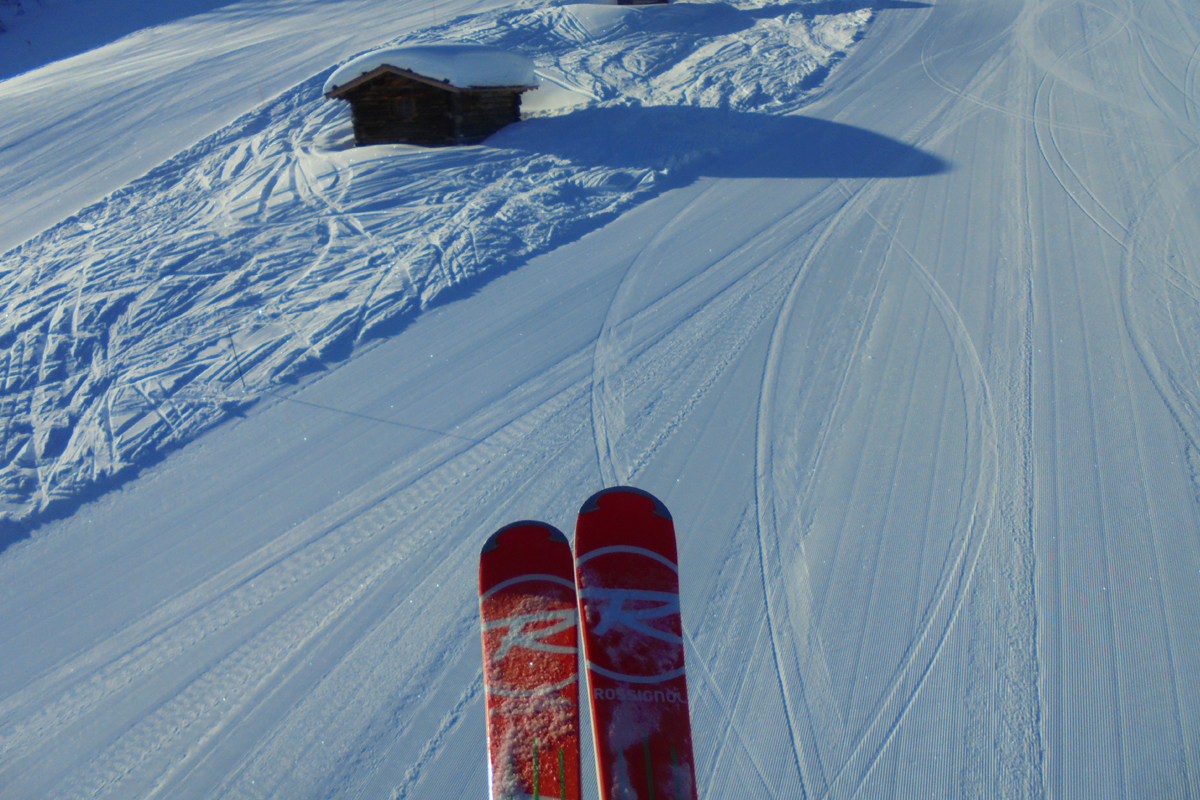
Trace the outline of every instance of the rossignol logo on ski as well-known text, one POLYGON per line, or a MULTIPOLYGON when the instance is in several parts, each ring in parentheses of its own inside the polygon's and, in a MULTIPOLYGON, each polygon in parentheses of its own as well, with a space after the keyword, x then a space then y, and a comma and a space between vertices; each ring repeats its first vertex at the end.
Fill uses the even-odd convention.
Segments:
POLYGON ((593 695, 596 699, 614 701, 652 703, 686 703, 686 699, 677 691, 673 689, 662 690, 629 688, 625 687, 606 688, 596 687, 593 691, 593 695))
POLYGON ((668 592, 626 589, 611 589, 593 588, 582 591, 581 595, 584 599, 596 603, 600 618, 594 629, 598 635, 603 635, 616 626, 621 626, 648 636, 670 642, 680 643, 683 639, 673 633, 652 627, 646 622, 679 613, 678 594, 668 592), (639 605, 647 602, 653 605, 639 605))
POLYGON ((577 622, 577 613, 574 607, 563 608, 559 599, 522 587, 520 613, 488 620, 486 611, 493 597, 522 584, 552 583, 574 590, 573 584, 557 576, 531 573, 501 582, 481 596, 480 603, 484 618, 482 628, 485 637, 494 632, 501 632, 500 639, 490 648, 488 671, 504 678, 489 681, 488 693, 510 697, 532 697, 554 693, 578 679, 574 671, 562 680, 546 682, 544 664, 537 663, 549 656, 552 661, 557 661, 556 656, 569 656, 573 662, 578 647, 552 643, 563 631, 573 630, 577 622), (530 605, 540 600, 546 608, 531 610, 530 605), (504 663, 510 659, 514 662, 510 667, 504 663))
MULTIPOLYGON (((579 596, 589 620, 589 629, 604 643, 587 665, 593 672, 619 681, 636 684, 653 684, 671 680, 685 674, 682 662, 673 658, 664 659, 664 653, 682 652, 682 638, 680 634, 678 591, 624 588, 619 585, 632 569, 665 585, 674 585, 677 580, 677 568, 671 561, 648 549, 623 544, 593 550, 578 558, 576 568, 587 571, 590 579, 586 588, 580 590, 579 596), (606 563, 606 557, 618 557, 622 566, 618 569, 606 563), (653 644, 654 640, 678 646, 666 649, 653 644), (615 589, 604 584, 617 584, 615 589)), ((629 699, 647 702, 687 702, 675 692, 676 699, 669 699, 666 692, 640 692, 634 689, 612 689, 625 693, 629 699)))
POLYGON ((544 640, 575 625, 576 613, 572 610, 559 610, 519 615, 490 621, 484 624, 484 630, 506 630, 496 651, 492 658, 493 662, 504 660, 512 648, 519 647, 533 651, 562 654, 574 654, 577 648, 548 644, 544 640), (546 626, 541 623, 554 623, 550 626, 546 626))

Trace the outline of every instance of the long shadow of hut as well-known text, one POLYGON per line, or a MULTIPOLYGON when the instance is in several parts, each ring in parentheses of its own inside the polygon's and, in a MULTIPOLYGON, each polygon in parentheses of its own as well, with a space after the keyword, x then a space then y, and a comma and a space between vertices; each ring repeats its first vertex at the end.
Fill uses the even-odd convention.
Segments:
POLYGON ((331 74, 323 89, 327 98, 347 100, 351 106, 356 145, 403 143, 431 146, 477 143, 509 124, 520 120, 521 93, 537 88, 532 61, 519 53, 478 45, 438 45, 388 49, 371 52, 352 60, 331 74))

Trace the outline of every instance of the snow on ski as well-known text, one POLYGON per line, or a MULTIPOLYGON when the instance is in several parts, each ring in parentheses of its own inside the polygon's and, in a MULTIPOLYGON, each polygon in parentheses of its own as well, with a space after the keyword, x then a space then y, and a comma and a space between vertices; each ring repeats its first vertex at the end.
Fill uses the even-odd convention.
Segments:
POLYGON ((549 799, 580 800, 577 615, 571 548, 565 536, 557 529, 541 522, 521 521, 500 529, 487 540, 480 555, 480 603, 486 700, 490 799, 497 800, 549 799))
POLYGON ((671 516, 664 505, 646 491, 619 486, 593 495, 580 510, 575 537, 575 563, 599 781, 603 800, 695 800, 696 794, 679 600, 676 543, 671 516))

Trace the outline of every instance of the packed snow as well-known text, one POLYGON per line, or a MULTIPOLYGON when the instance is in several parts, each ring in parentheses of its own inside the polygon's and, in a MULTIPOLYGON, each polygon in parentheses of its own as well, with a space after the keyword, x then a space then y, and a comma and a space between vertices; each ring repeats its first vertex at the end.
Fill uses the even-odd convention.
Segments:
POLYGON ((382 66, 391 66, 447 83, 457 88, 531 86, 535 80, 533 61, 519 53, 493 47, 461 45, 429 45, 376 50, 362 55, 341 66, 329 76, 322 88, 325 95, 382 66))
MULTIPOLYGON (((2 320, 5 538, 0 573, 0 796, 16 798, 418 798, 486 795, 485 732, 476 573, 480 545, 504 523, 540 518, 570 533, 579 504, 601 486, 629 483, 657 494, 674 513, 698 791, 700 798, 1200 798, 1200 293, 1200 159, 1200 13, 1185 0, 877 0, 685 2, 656 6, 248 1, 200 8, 164 1, 139 24, 129 18, 0 82, 2 320), (347 109, 320 94, 336 65, 376 49, 452 44, 497 46, 534 60, 539 107, 482 145, 466 148, 352 147, 347 109)), ((67 0, 46 0, 0 38, 70 24, 67 0)), ((584 798, 600 797, 585 738, 584 798)))
MULTIPOLYGON (((404 63, 433 69, 453 54, 454 77, 469 77, 518 44, 550 75, 563 75, 593 101, 583 110, 512 126, 479 147, 435 151, 409 146, 354 148, 347 107, 322 96, 333 81, 374 64, 378 50, 301 83, 0 259, 8 426, 0 462, 0 514, 12 522, 86 495, 94 485, 124 475, 235 414, 257 399, 349 356, 356 347, 399 330, 421 310, 470 290, 481 280, 580 236, 664 190, 704 174, 760 175, 810 169, 809 147, 821 136, 871 137, 870 133, 764 113, 796 106, 814 91, 802 81, 845 51, 780 45, 790 37, 806 41, 868 22, 862 11, 816 21, 789 10, 738 23, 772 28, 749 47, 728 31, 732 7, 682 5, 656 8, 608 7, 621 18, 638 20, 636 36, 617 29, 584 45, 575 7, 489 12, 409 35, 408 41, 485 41, 500 46, 416 46, 382 50, 415 55, 404 63), (696 51, 715 46, 739 52, 691 103, 681 92, 677 67, 696 51), (765 93, 757 79, 763 41, 775 41, 777 66, 793 78, 765 93), (605 66, 616 55, 655 65, 634 73, 605 66), (753 98, 742 96, 747 82, 760 87, 753 98), (774 152, 790 140, 793 152, 774 152)), ((884 149, 908 149, 875 136, 884 149)))

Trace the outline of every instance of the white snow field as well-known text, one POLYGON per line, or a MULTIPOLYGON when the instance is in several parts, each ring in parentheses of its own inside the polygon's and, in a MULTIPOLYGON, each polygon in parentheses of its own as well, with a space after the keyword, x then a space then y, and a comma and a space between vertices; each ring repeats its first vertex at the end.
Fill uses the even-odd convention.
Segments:
MULTIPOLYGON (((492 41, 523 71, 529 63, 514 47, 540 55, 549 92, 537 105, 543 115, 596 98, 588 108, 510 128, 483 147, 434 150, 413 147, 353 148, 347 104, 323 98, 338 74, 357 75, 361 59, 302 83, 0 258, 5 309, 0 336, 7 348, 8 429, 0 475, 0 518, 23 522, 56 504, 74 503, 98 484, 142 466, 270 391, 350 354, 353 347, 397 330, 420 310, 539 253, 582 235, 649 197, 711 170, 760 175, 813 170, 802 154, 767 148, 770 164, 746 146, 835 135, 891 156, 911 148, 864 130, 750 111, 796 105, 809 96, 822 67, 848 47, 870 16, 862 10, 812 21, 783 8, 746 43, 737 35, 757 18, 736 19, 732 6, 682 5, 663 14, 602 6, 600 27, 593 6, 486 12, 411 35, 437 41, 492 41), (742 51, 711 71, 697 105, 686 105, 679 67, 699 48, 718 46, 742 51), (785 79, 758 81, 764 53, 771 54, 785 79), (607 66, 610 59, 647 64, 636 72, 607 66), (843 47, 790 45, 800 35, 843 47), (588 24, 606 34, 583 44, 588 24), (640 22, 632 33, 624 18, 640 22)), ((438 73, 428 45, 386 51, 425 54, 426 67, 438 73)))
MULTIPOLYGON (((676 515, 698 785, 702 798, 1200 798, 1200 6, 1185 0, 991 0, 679 3, 661 7, 448 5, 430 9, 311 2, 217 6, 0 82, 0 235, 17 248, 0 256, 5 551, 0 554, 0 798, 417 798, 487 795, 475 577, 479 545, 502 523, 535 517, 570 531, 578 504, 599 487, 627 482, 658 494, 676 515), (371 48, 447 42, 495 45, 530 55, 549 95, 531 118, 469 149, 349 148, 347 111, 318 91, 339 62, 371 48), (246 32, 233 60, 204 61, 205 48, 228 46, 216 32, 246 32), (126 98, 118 76, 137 67, 139 92, 126 98), (263 99, 251 88, 256 70, 273 77, 263 99)), ((585 797, 599 797, 587 762, 585 797)))

